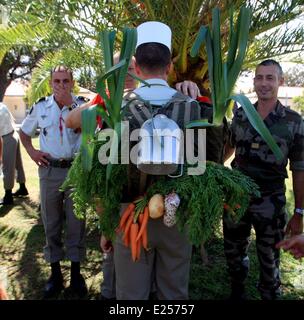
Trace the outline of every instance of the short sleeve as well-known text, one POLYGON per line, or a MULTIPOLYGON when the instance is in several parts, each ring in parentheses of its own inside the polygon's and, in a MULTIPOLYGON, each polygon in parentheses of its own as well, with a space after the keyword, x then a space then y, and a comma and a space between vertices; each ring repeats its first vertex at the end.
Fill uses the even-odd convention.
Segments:
POLYGON ((33 137, 34 137, 36 130, 38 126, 38 105, 34 105, 30 110, 29 114, 27 116, 23 121, 21 126, 21 130, 27 135, 33 137))

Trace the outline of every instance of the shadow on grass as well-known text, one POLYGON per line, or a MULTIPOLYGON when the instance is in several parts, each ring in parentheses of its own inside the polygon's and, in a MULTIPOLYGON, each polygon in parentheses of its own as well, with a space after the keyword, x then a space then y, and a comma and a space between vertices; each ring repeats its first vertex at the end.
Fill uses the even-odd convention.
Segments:
MULTIPOLYGON (((191 264, 190 278, 189 291, 190 299, 197 300, 227 300, 230 294, 230 280, 226 266, 226 260, 224 253, 223 239, 221 234, 214 235, 212 239, 206 243, 205 247, 207 251, 209 262, 207 265, 203 265, 198 249, 194 248, 191 264)), ((249 248, 250 264, 250 272, 245 284, 248 298, 254 300, 259 299, 259 295, 255 285, 258 278, 258 262, 255 253, 255 241, 252 241, 249 248)))
POLYGON ((13 209, 14 205, 0 205, 0 218, 5 216, 6 215, 13 209))
MULTIPOLYGON (((45 237, 43 225, 39 225, 37 220, 36 224, 31 227, 24 240, 24 248, 22 251, 21 259, 17 262, 18 266, 18 271, 15 276, 16 288, 12 288, 14 296, 18 299, 19 296, 26 300, 39 300, 43 298, 43 290, 47 280, 50 275, 50 269, 49 264, 43 259, 43 247, 45 244, 45 237)), ((89 291, 88 299, 97 299, 99 294, 101 262, 98 247, 98 234, 91 229, 87 237, 87 244, 88 258, 82 267, 82 272, 87 283, 89 291)), ((70 269, 70 261, 62 261, 61 264, 63 276, 65 280, 65 287, 69 287, 70 269)), ((56 299, 60 300, 75 299, 75 297, 68 295, 66 291, 61 293, 56 299)), ((26 216, 30 218, 34 218, 34 213, 27 211, 26 216)), ((29 205, 29 203, 25 203, 25 205, 29 205)), ((11 238, 14 238, 13 233, 11 238)), ((36 213, 36 220, 37 218, 37 211, 36 213)))
POLYGON ((0 208, 0 218, 5 216, 6 215, 12 210, 15 208, 18 210, 22 210, 24 212, 25 216, 27 216, 30 218, 35 218, 38 210, 39 205, 29 197, 20 197, 18 198, 14 198, 14 204, 12 205, 1 205, 0 208))
MULTIPOLYGON (((194 249, 191 264, 190 276, 189 293, 190 299, 195 300, 226 300, 230 294, 230 279, 227 271, 222 234, 214 235, 214 237, 206 243, 205 247, 208 253, 209 264, 203 265, 198 249, 194 249)), ((281 265, 282 293, 281 300, 299 300, 304 298, 304 281, 303 276, 304 268, 299 261, 297 261, 287 254, 283 254, 281 258, 281 265)), ((256 242, 253 236, 248 253, 250 260, 250 267, 249 274, 245 283, 247 296, 251 300, 260 300, 260 296, 256 287, 259 277, 259 264, 256 252, 256 242)))

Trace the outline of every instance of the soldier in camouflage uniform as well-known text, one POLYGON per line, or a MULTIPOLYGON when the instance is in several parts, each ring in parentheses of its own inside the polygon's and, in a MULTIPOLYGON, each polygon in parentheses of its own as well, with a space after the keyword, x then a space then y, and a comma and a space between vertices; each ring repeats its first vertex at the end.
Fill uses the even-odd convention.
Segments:
POLYGON ((235 157, 232 163, 232 167, 238 169, 252 178, 260 186, 261 197, 252 200, 249 208, 239 223, 234 223, 226 213, 223 221, 224 233, 224 248, 232 284, 231 299, 245 299, 244 283, 249 269, 249 259, 247 253, 249 242, 251 227, 255 228, 257 253, 260 265, 260 276, 258 286, 262 299, 276 299, 280 294, 279 256, 279 250, 275 248, 276 244, 284 238, 284 229, 286 225, 285 196, 285 184, 284 180, 288 177, 286 168, 288 160, 290 161, 290 170, 292 171, 296 211, 287 224, 286 234, 297 234, 302 232, 303 226, 303 218, 304 192, 303 186, 304 178, 304 126, 301 116, 297 113, 284 107, 277 98, 278 87, 283 83, 281 66, 275 60, 265 60, 257 66, 254 82, 254 86, 258 97, 255 107, 283 153, 284 157, 282 161, 278 161, 266 143, 251 125, 243 109, 239 108, 236 112, 231 127, 231 138, 226 150, 226 160, 235 148, 235 157))

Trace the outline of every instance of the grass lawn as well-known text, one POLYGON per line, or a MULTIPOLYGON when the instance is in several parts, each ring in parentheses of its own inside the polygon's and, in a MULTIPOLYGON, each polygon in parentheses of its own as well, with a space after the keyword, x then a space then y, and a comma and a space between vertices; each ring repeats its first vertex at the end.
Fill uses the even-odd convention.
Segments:
MULTIPOLYGON (((0 208, 0 274, 2 271, 2 277, 7 278, 7 286, 10 299, 41 299, 41 293, 49 274, 49 267, 43 258, 44 234, 38 210, 39 200, 39 185, 37 167, 22 147, 23 160, 27 179, 27 187, 30 193, 29 198, 15 200, 15 205, 0 208)), ((203 265, 198 250, 194 250, 191 269, 190 282, 190 298, 195 300, 206 299, 225 299, 229 294, 229 280, 226 270, 226 265, 223 250, 222 232, 218 230, 206 245, 209 261, 208 265, 203 265)), ((93 222, 89 222, 87 237, 87 260, 82 269, 89 289, 89 299, 98 299, 102 277, 100 270, 102 261, 102 256, 99 249, 99 236, 93 222)), ((283 299, 304 299, 304 279, 302 275, 304 270, 304 265, 292 258, 289 254, 283 253, 281 267, 283 286, 283 299)), ((255 286, 258 278, 258 263, 255 253, 254 233, 250 249, 251 269, 247 284, 248 294, 251 299, 260 299, 255 286)), ((292 211, 293 203, 290 180, 287 180, 287 187, 288 209, 292 211)), ((69 283, 69 262, 63 262, 63 272, 67 286, 69 283)), ((38 146, 38 139, 34 138, 34 144, 38 146)), ((2 186, 0 194, 2 197, 4 192, 2 186)), ((58 299, 64 299, 63 295, 58 299)))

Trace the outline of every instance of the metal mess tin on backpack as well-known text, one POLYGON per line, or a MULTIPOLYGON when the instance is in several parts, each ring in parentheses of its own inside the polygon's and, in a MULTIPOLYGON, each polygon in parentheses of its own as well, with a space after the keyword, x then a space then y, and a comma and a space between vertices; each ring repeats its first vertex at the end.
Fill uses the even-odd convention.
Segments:
POLYGON ((169 175, 175 172, 182 161, 183 137, 183 133, 175 121, 162 114, 159 114, 147 120, 141 126, 139 134, 140 141, 139 142, 139 149, 137 161, 137 168, 142 172, 153 175, 169 175))

